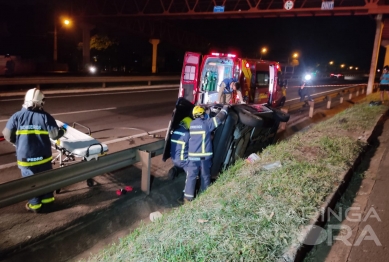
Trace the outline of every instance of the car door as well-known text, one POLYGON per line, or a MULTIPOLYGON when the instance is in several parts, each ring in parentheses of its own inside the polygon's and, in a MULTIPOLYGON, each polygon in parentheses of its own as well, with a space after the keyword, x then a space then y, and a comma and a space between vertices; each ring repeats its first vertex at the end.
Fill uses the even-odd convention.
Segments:
POLYGON ((180 83, 179 97, 182 97, 196 105, 198 97, 199 90, 198 90, 200 59, 202 54, 190 52, 186 52, 184 56, 183 66, 182 71, 180 83))

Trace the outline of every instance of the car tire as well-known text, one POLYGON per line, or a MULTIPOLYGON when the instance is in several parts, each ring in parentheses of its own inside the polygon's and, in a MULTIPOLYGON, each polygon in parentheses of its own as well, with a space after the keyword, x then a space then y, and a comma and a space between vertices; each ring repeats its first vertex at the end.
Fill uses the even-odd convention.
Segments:
POLYGON ((285 96, 284 98, 282 98, 279 105, 280 107, 284 106, 286 100, 285 96))

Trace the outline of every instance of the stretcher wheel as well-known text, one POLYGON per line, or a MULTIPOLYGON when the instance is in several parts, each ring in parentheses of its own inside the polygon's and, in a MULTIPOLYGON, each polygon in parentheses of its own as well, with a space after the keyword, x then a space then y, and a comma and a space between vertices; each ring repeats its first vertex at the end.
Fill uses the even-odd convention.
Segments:
POLYGON ((58 189, 54 192, 56 192, 56 194, 60 194, 61 190, 62 189, 58 189))
POLYGON ((87 179, 87 183, 88 187, 93 187, 94 185, 94 180, 92 179, 87 179))

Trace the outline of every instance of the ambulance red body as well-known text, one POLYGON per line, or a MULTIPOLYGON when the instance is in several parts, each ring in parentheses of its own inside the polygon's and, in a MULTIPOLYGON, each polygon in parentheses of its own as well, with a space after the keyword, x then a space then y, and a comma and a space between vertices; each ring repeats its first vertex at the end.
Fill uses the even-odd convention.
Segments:
POLYGON ((211 104, 218 101, 218 92, 220 84, 224 79, 234 77, 240 82, 241 86, 242 100, 249 104, 266 104, 272 107, 278 107, 284 105, 286 98, 286 87, 282 78, 282 73, 279 63, 275 62, 256 59, 246 59, 240 58, 233 54, 213 53, 203 56, 198 53, 189 52, 185 53, 180 84, 179 97, 183 97, 194 104, 211 104))

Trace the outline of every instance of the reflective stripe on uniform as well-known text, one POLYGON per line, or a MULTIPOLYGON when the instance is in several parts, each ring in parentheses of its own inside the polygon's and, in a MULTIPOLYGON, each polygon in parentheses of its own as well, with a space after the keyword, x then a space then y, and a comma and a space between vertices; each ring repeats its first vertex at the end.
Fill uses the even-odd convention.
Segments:
MULTIPOLYGON (((202 135, 202 152, 205 153, 205 131, 190 131, 190 135, 192 136, 193 135, 202 135)), ((190 152, 189 154, 191 154, 190 152)))
POLYGON ((186 143, 182 141, 177 140, 173 140, 173 139, 170 141, 181 145, 181 147, 180 160, 184 160, 184 153, 185 145, 186 143))
POLYGON ((189 156, 210 156, 214 154, 211 152, 207 153, 189 153, 189 156))
POLYGON ((55 201, 55 198, 53 197, 49 198, 46 198, 41 200, 41 203, 46 204, 50 203, 55 201))
POLYGON ((39 135, 44 134, 42 135, 47 135, 49 134, 48 131, 36 130, 17 130, 16 133, 16 135, 28 135, 32 134, 39 135))
POLYGON ((39 161, 29 162, 21 161, 17 161, 17 164, 20 166, 26 167, 39 165, 44 164, 51 161, 52 160, 52 156, 50 157, 39 161))
POLYGON ((42 204, 38 204, 34 205, 28 203, 28 208, 32 210, 36 210, 40 208, 41 208, 42 204))
POLYGON ((218 124, 215 116, 213 119, 214 125, 215 123, 215 128, 218 127, 218 124))

